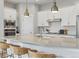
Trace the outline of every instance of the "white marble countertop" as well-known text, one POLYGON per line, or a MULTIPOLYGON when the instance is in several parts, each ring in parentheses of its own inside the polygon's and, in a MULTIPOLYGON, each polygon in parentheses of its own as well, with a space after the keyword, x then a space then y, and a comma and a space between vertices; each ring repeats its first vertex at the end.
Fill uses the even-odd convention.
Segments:
POLYGON ((77 42, 79 42, 79 40, 73 37, 65 37, 61 36, 63 37, 53 36, 45 36, 41 38, 42 37, 38 37, 35 35, 17 35, 19 36, 11 37, 6 37, 4 38, 8 40, 19 41, 25 43, 29 43, 42 46, 48 46, 49 47, 56 46, 60 47, 58 46, 65 47, 69 47, 76 48, 77 46, 77 42))
MULTIPOLYGON (((67 38, 65 37, 72 38, 76 38, 76 36, 74 35, 70 35, 58 34, 42 34, 43 37, 62 37, 67 38)), ((36 34, 36 36, 40 36, 40 34, 36 34)))

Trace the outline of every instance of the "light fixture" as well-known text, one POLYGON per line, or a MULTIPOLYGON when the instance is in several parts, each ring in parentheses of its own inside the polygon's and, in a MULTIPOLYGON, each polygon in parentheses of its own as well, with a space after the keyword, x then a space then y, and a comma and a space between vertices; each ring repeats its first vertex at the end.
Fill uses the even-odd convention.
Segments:
POLYGON ((24 16, 29 16, 29 13, 27 5, 27 0, 26 1, 26 9, 24 13, 24 16))
POLYGON ((57 13, 58 11, 58 6, 56 4, 56 0, 55 2, 54 0, 53 5, 51 9, 52 13, 57 13))
POLYGON ((29 16, 29 13, 27 7, 24 14, 24 16, 29 16))
POLYGON ((35 0, 38 2, 40 0, 35 0))

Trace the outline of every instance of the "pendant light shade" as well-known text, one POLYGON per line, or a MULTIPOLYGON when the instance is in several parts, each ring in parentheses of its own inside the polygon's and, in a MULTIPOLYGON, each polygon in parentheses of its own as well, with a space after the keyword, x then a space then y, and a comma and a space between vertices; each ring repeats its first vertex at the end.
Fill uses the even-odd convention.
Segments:
POLYGON ((57 13, 58 12, 58 8, 55 1, 54 3, 53 1, 53 5, 51 9, 52 13, 57 13))
POLYGON ((27 0, 26 1, 26 9, 24 13, 24 16, 29 16, 29 13, 27 5, 27 0))
POLYGON ((24 14, 24 16, 29 16, 29 13, 27 7, 24 14))

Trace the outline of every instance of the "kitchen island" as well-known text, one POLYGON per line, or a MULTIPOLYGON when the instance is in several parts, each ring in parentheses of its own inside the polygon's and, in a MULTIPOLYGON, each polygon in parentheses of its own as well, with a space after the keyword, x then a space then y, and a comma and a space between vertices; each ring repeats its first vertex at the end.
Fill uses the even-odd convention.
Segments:
POLYGON ((10 37, 5 37, 4 40, 7 40, 7 43, 16 45, 20 45, 22 47, 26 47, 27 49, 27 47, 32 49, 36 49, 36 50, 48 52, 53 53, 57 55, 57 57, 68 58, 66 57, 70 58, 72 57, 72 58, 76 57, 75 58, 79 57, 78 54, 79 56, 79 49, 76 48, 78 47, 77 42, 78 42, 76 38, 68 37, 48 37, 50 36, 46 37, 42 37, 42 38, 36 35, 16 35, 18 36, 10 37), (68 47, 69 47, 69 48, 68 49, 68 47))
POLYGON ((4 37, 6 38, 3 38, 7 40, 7 44, 8 43, 16 45, 20 45, 22 47, 27 47, 32 49, 36 49, 36 50, 48 52, 53 53, 57 55, 57 57, 68 58, 74 58, 75 56, 75 58, 79 57, 78 54, 79 56, 79 49, 77 49, 77 44, 75 44, 79 41, 76 41, 76 38, 73 38, 69 37, 71 38, 67 37, 59 37, 61 38, 57 37, 42 37, 42 38, 38 36, 34 35, 18 35, 14 37, 4 37), (70 48, 65 48, 68 47, 70 48))
POLYGON ((7 41, 11 40, 25 43, 29 43, 42 46, 54 47, 52 46, 59 47, 65 47, 76 48, 77 47, 77 43, 79 40, 76 38, 72 36, 63 36, 59 35, 61 36, 57 35, 45 36, 45 35, 42 37, 41 37, 37 35, 18 35, 14 37, 6 37, 4 38, 8 40, 7 41))

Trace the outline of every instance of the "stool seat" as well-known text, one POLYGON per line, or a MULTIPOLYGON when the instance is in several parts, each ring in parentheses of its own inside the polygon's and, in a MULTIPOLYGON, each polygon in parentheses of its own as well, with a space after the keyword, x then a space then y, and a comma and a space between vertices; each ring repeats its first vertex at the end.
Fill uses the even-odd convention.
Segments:
POLYGON ((29 50, 28 53, 29 53, 29 57, 34 58, 56 58, 56 55, 55 54, 45 53, 43 52, 39 53, 41 52, 37 52, 35 51, 29 50))
POLYGON ((21 47, 17 45, 10 45, 10 47, 13 51, 14 54, 20 56, 28 53, 28 50, 31 48, 27 48, 21 47))
POLYGON ((9 45, 8 44, 4 42, 0 42, 0 47, 1 49, 5 49, 9 48, 9 45))

